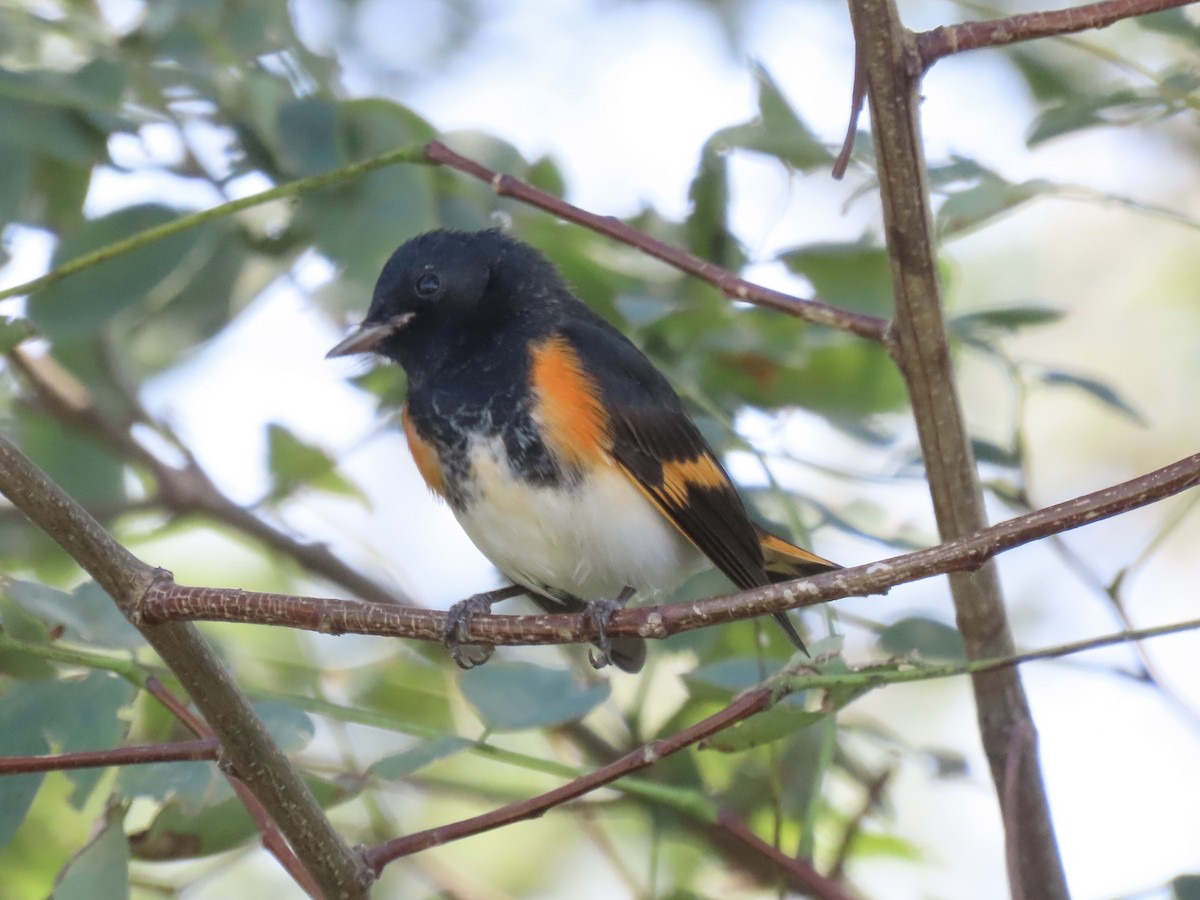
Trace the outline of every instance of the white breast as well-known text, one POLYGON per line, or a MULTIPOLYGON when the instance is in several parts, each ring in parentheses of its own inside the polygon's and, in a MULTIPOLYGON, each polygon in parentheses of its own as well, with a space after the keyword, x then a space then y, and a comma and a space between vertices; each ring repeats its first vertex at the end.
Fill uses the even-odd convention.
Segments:
POLYGON ((626 585, 646 595, 671 589, 705 565, 705 559, 616 466, 605 467, 574 487, 537 487, 513 478, 501 440, 477 441, 469 450, 477 492, 462 510, 456 510, 457 519, 477 547, 510 579, 532 589, 547 587, 588 600, 615 598, 626 585))

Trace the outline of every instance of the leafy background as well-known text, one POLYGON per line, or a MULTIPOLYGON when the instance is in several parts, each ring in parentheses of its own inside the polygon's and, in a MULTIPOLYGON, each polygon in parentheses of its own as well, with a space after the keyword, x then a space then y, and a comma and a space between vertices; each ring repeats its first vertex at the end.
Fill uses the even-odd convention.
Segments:
MULTIPOLYGON (((853 50, 837 4, 618 3, 255 3, 179 2, 9 5, 0 14, 0 208, 6 285, 186 213, 440 134, 459 151, 770 284, 883 316, 890 304, 868 141, 842 184, 828 171, 847 113, 853 50)), ((0 305, 35 328, 47 378, 81 391, 164 460, 192 452, 226 494, 302 541, 323 542, 361 570, 418 601, 442 606, 497 581, 419 484, 393 423, 403 381, 396 372, 322 362, 323 352, 362 311, 382 259, 405 237, 437 225, 479 229, 501 221, 553 258, 584 297, 628 333, 668 372, 762 515, 832 559, 860 563, 936 539, 901 381, 880 349, 773 313, 730 305, 709 288, 576 227, 566 227, 447 171, 401 165, 205 225, 0 305)), ((1136 475, 1196 450, 1200 335, 1195 18, 1177 10, 1087 35, 943 61, 926 81, 924 119, 961 384, 996 519, 1136 475)), ((744 624, 680 637, 656 648, 643 678, 591 674, 579 649, 508 651, 479 672, 458 673, 437 648, 217 624, 204 628, 351 840, 371 841, 460 817, 556 784, 564 770, 697 720, 787 657, 772 631, 744 624)), ((963 682, 880 690, 811 725, 671 758, 647 777, 698 801, 716 798, 791 852, 812 847, 824 863, 844 852, 851 880, 869 896, 1003 896, 1002 833, 963 682), (883 798, 866 808, 867 785, 890 771, 883 798)), ((1196 638, 1185 634, 1147 647, 1156 685, 1129 648, 1026 668, 1059 837, 1076 895, 1107 898, 1156 888, 1200 867, 1196 638)), ((292 887, 249 839, 252 827, 212 765, 190 763, 0 779, 0 874, 12 897, 43 897, 66 866, 56 896, 218 896, 292 887)), ((89 749, 176 737, 170 717, 133 689, 154 662, 108 602, 46 538, 0 506, 0 753, 89 749)), ((379 894, 560 895, 585 880, 595 896, 749 891, 685 816, 644 796, 614 793, 567 812, 420 855, 388 869, 379 894)), ((220 517, 166 503, 146 467, 49 415, 10 365, 0 370, 0 425, 138 554, 190 583, 327 595, 339 589, 220 517)), ((1187 496, 1001 558, 1018 644, 1033 647, 1194 615, 1198 519, 1187 496)), ((945 585, 939 579, 805 616, 814 638, 836 630, 851 663, 914 652, 939 660, 959 653, 945 585)), ((902 8, 913 29, 982 14, 964 5, 921 3, 902 8)), ((28 325, 11 320, 0 334, 7 351, 28 325)), ((684 587, 695 594, 723 589, 715 577, 684 587)))

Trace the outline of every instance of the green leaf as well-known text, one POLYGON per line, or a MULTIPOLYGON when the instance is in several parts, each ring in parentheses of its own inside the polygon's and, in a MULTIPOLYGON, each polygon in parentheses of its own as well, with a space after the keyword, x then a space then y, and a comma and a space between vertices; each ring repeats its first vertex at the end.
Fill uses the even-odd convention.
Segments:
POLYGON ((961 339, 985 339, 993 332, 1014 332, 1023 328, 1052 324, 1062 319, 1066 314, 1064 310, 1040 304, 1027 304, 977 311, 958 315, 951 318, 948 323, 948 328, 951 334, 961 339))
POLYGON ((475 745, 471 740, 454 735, 446 735, 439 738, 421 742, 409 750, 382 758, 371 765, 368 769, 368 773, 386 780, 395 780, 403 778, 428 765, 454 755, 475 745))
MULTIPOLYGON (((302 196, 293 223, 301 233, 312 233, 317 248, 342 268, 350 280, 364 285, 364 295, 375 282, 382 264, 401 241, 439 224, 433 188, 433 172, 420 166, 398 165, 302 196)), ((338 159, 341 164, 361 160, 406 144, 429 139, 434 133, 426 122, 404 107, 382 100, 357 100, 338 103, 336 128, 338 159)))
POLYGON ((756 119, 717 131, 707 142, 716 151, 738 148, 774 156, 786 165, 800 171, 808 171, 832 161, 832 155, 801 119, 765 68, 759 64, 753 69, 759 84, 759 115, 756 119))
POLYGON ((408 726, 410 733, 419 736, 446 733, 454 727, 453 717, 444 668, 421 659, 402 655, 394 659, 355 668, 346 679, 343 686, 350 704, 357 708, 398 718, 408 726))
POLYGON ((66 433, 58 422, 35 412, 19 417, 19 444, 27 456, 32 459, 67 493, 78 502, 87 506, 118 506, 125 502, 127 486, 123 477, 123 466, 118 459, 97 445, 72 433, 66 433))
MULTIPOLYGON (((10 222, 20 219, 33 182, 35 154, 27 149, 0 142, 0 222, 10 222)), ((0 246, 0 264, 6 264, 8 260, 8 249, 0 246)))
POLYGON ((958 630, 934 619, 918 616, 901 618, 880 632, 877 639, 877 644, 881 652, 894 656, 908 655, 914 652, 919 653, 923 658, 950 661, 960 661, 966 659, 962 637, 958 630))
POLYGON ((338 149, 335 129, 338 112, 336 104, 314 97, 305 97, 287 101, 278 109, 277 136, 277 155, 282 170, 293 178, 315 174, 338 166, 342 162, 338 149))
POLYGON ((1054 189, 1054 184, 1044 180, 1032 180, 1021 183, 1012 183, 997 177, 990 177, 964 189, 952 192, 939 207, 936 216, 936 227, 939 234, 944 237, 961 235, 977 228, 1003 214, 1011 211, 1029 200, 1054 189))
POLYGON ((0 95, 0 121, 4 122, 0 142, 32 152, 36 156, 78 166, 89 166, 107 159, 107 146, 104 134, 92 126, 76 112, 0 95))
POLYGON ((143 370, 160 371, 175 365, 183 354, 218 334, 247 303, 260 293, 268 279, 275 276, 275 271, 252 254, 241 231, 222 226, 215 234, 214 245, 202 277, 189 279, 148 317, 139 318, 133 333, 129 337, 131 351, 129 355, 143 370))
POLYGON ((854 858, 873 857, 881 857, 921 863, 925 858, 923 852, 911 842, 897 835, 881 834, 861 830, 855 833, 851 846, 851 853, 854 858))
POLYGON ((1200 874, 1184 874, 1178 876, 1171 881, 1172 900, 1200 900, 1200 874))
POLYGON ((564 197, 567 187, 562 174, 558 166, 550 156, 543 156, 529 165, 526 171, 524 180, 543 191, 557 197, 564 197))
MULTIPOLYGON (((1157 117, 1172 112, 1172 107, 1159 88, 1155 86, 1141 91, 1123 87, 1106 94, 1091 96, 1073 96, 1061 104, 1047 109, 1035 120, 1026 139, 1027 145, 1032 148, 1053 138, 1099 125, 1122 125, 1157 117)), ((1196 80, 1194 74, 1189 78, 1184 74, 1184 82, 1196 80)))
POLYGON ((328 492, 364 498, 360 490, 338 472, 336 460, 325 451, 303 441, 282 425, 271 423, 268 427, 268 468, 274 481, 270 496, 274 500, 282 499, 302 487, 318 489, 328 492))
POLYGON ((29 320, 18 317, 1 316, 0 321, 0 354, 6 354, 17 347, 22 342, 35 334, 35 328, 29 320))
POLYGON ((1019 468, 1021 462, 1020 457, 1014 448, 1000 445, 993 442, 974 437, 971 441, 976 461, 1009 468, 1019 468))
POLYGON ((118 774, 115 789, 117 795, 126 798, 148 797, 162 802, 169 801, 179 806, 182 812, 192 815, 207 806, 229 799, 234 794, 215 763, 202 761, 179 761, 175 762, 159 762, 123 767, 118 774))
POLYGON ((737 753, 779 740, 805 728, 828 715, 832 710, 821 709, 814 711, 799 709, 786 703, 779 703, 769 709, 750 718, 702 742, 701 749, 711 749, 726 753, 737 753))
POLYGON ((858 340, 851 341, 839 339, 838 343, 811 350, 803 365, 780 372, 763 398, 769 406, 799 406, 837 419, 856 418, 903 407, 908 398, 902 377, 883 347, 858 340))
MULTIPOLYGON (((699 666, 684 675, 684 682, 692 688, 712 688, 719 689, 715 696, 727 696, 759 684, 770 674, 769 670, 764 670, 763 662, 755 656, 729 656, 731 657, 699 666)), ((711 691, 707 693, 708 698, 714 696, 711 691)))
POLYGON ((1133 21, 1140 27, 1152 32, 1156 32, 1180 38, 1196 47, 1200 47, 1200 25, 1193 22, 1182 8, 1175 8, 1136 17, 1133 21))
POLYGON ((95 900, 99 898, 120 898, 129 896, 129 843, 118 816, 114 816, 113 821, 74 858, 62 872, 53 892, 53 900, 95 900))
MULTIPOLYGON (((0 701, 0 722, 6 723, 0 734, 18 732, 39 737, 28 739, 37 749, 23 751, 8 749, 9 754, 48 752, 48 743, 59 753, 115 747, 119 745, 128 726, 117 714, 131 703, 134 695, 133 686, 107 672, 92 672, 86 678, 19 684, 0 701)), ((104 769, 80 769, 64 773, 76 786, 70 801, 80 809, 103 774, 104 769)), ((0 791, 4 790, 5 779, 0 779, 0 791)))
POLYGON ((1035 46, 1017 44, 1007 49, 1007 54, 1024 78, 1032 93, 1035 100, 1042 104, 1047 104, 1075 93, 1078 89, 1077 83, 1078 73, 1061 65, 1060 61, 1054 56, 1046 53, 1035 46))
POLYGON ((67 638, 90 646, 117 649, 139 649, 145 645, 145 639, 123 616, 110 597, 93 581, 84 582, 69 594, 39 583, 5 579, 0 581, 0 588, 30 614, 36 616, 52 628, 61 627, 67 638))
POLYGON ((701 154, 700 165, 689 187, 689 198, 691 205, 684 227, 687 249, 695 255, 732 271, 738 271, 747 260, 739 242, 729 227, 727 216, 730 200, 726 155, 706 144, 701 154))
MULTIPOLYGON (((193 811, 174 800, 168 801, 158 813, 145 831, 130 836, 130 851, 135 858, 149 860, 185 859, 221 852, 238 846, 257 834, 257 829, 240 799, 231 794, 220 802, 193 811)), ((304 780, 323 808, 344 800, 357 789, 358 784, 347 780, 337 783, 305 774, 304 780)))
POLYGON ((893 297, 889 259, 886 250, 868 243, 825 243, 808 245, 785 251, 778 257, 791 271, 806 277, 823 300, 861 312, 882 316, 892 315, 893 297))
POLYGON ((485 725, 491 731, 516 730, 554 726, 580 719, 610 696, 610 686, 606 680, 588 686, 577 683, 566 670, 547 668, 527 663, 498 661, 467 671, 460 676, 459 685, 464 695, 479 714, 485 725))
MULTIPOLYGON (((42 333, 54 341, 88 337, 107 324, 120 312, 138 305, 149 311, 167 304, 209 265, 217 245, 217 236, 232 225, 228 222, 211 222, 114 257, 73 276, 54 283, 33 294, 28 301, 28 314, 42 333)), ((146 230, 178 219, 181 213, 161 205, 147 204, 128 207, 88 221, 65 236, 56 250, 53 261, 55 266, 146 230)))
POLYGON ((291 753, 302 749, 310 743, 315 733, 314 723, 307 712, 287 703, 271 700, 256 700, 252 704, 271 736, 284 752, 291 753))
MULTIPOLYGON (((5 727, 0 728, 0 756, 42 755, 50 752, 50 746, 41 729, 31 726, 21 688, 16 688, 4 697, 0 697, 0 722, 5 723, 5 727)), ((8 845, 23 822, 44 778, 44 773, 0 777, 0 849, 8 845)))
POLYGON ((1145 426, 1147 424, 1143 416, 1117 393, 1115 389, 1097 380, 1087 377, 1056 370, 1046 370, 1037 377, 1039 381, 1048 386, 1061 386, 1073 388, 1084 392, 1112 410, 1124 416, 1136 424, 1145 426))

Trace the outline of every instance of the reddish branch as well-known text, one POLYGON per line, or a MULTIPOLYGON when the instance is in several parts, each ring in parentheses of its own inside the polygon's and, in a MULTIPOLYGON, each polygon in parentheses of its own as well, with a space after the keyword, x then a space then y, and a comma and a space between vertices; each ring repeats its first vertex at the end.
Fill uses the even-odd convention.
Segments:
MULTIPOLYGON (((390 862, 432 847, 536 817, 622 778, 655 764, 661 759, 711 737, 768 708, 792 690, 784 683, 754 688, 739 696, 723 710, 671 736, 639 747, 612 762, 546 793, 498 808, 483 814, 388 841, 366 851, 363 857, 377 875, 390 862)), ((730 813, 720 813, 715 823, 755 852, 777 865, 788 888, 825 900, 849 900, 850 895, 837 884, 821 875, 807 862, 790 858, 765 843, 730 813)))
MULTIPOLYGON (((140 629, 144 638, 170 668, 222 743, 222 754, 261 801, 329 898, 366 896, 370 876, 358 855, 347 847, 300 776, 270 736, 217 657, 190 623, 169 623, 140 629)), ((99 584, 128 618, 136 619, 137 605, 149 588, 165 574, 137 558, 0 433, 0 492, 37 527, 53 539, 99 584)))
POLYGON ((1105 0, 1101 2, 1051 11, 1020 14, 992 20, 968 22, 939 27, 916 36, 917 46, 922 64, 926 69, 939 59, 955 53, 1107 27, 1121 20, 1188 5, 1193 0, 1105 0))
POLYGON ((769 308, 878 342, 887 342, 888 323, 883 319, 842 309, 819 301, 799 298, 749 282, 730 271, 650 236, 613 217, 598 215, 567 203, 510 175, 498 173, 454 151, 438 140, 426 144, 425 153, 430 162, 452 168, 490 184, 497 195, 510 197, 634 247, 647 254, 712 285, 730 298, 769 308))
MULTIPOLYGON (((1200 457, 1200 452, 1144 476, 1001 522, 970 535, 928 549, 791 582, 726 596, 685 603, 628 609, 616 613, 609 627, 610 634, 638 634, 653 638, 784 610, 801 608, 844 597, 884 593, 893 586, 948 572, 973 570, 1003 551, 1150 504, 1200 484, 1200 457)), ((178 585, 163 577, 147 591, 139 607, 142 624, 182 620, 226 621, 278 625, 332 634, 353 633, 442 641, 446 613, 442 611, 362 602, 178 585)), ((579 615, 479 616, 472 618, 465 641, 498 645, 582 642, 597 638, 594 622, 579 615)))
POLYGON ((0 776, 90 768, 184 761, 215 761, 218 754, 219 744, 215 739, 132 746, 111 749, 25 756, 0 757, 0 776))
MULTIPOLYGON (((221 768, 232 788, 254 822, 262 837, 263 847, 276 858, 293 879, 310 897, 319 898, 324 896, 319 886, 301 859, 295 854, 266 809, 247 785, 228 764, 221 764, 221 768)), ((144 687, 169 710, 183 725, 200 739, 199 743, 219 745, 214 732, 155 677, 151 675, 144 687)))

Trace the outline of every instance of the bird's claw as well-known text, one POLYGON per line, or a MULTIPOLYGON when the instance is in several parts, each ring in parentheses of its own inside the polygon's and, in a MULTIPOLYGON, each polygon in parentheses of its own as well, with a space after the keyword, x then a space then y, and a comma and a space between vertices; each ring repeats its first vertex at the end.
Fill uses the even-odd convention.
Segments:
POLYGON ((600 599, 591 601, 583 612, 583 616, 595 625, 598 635, 594 643, 595 650, 589 648, 588 659, 593 668, 600 669, 614 663, 612 643, 607 633, 607 627, 615 613, 623 609, 633 593, 633 588, 625 588, 617 598, 600 599))
POLYGON ((443 632, 443 642, 450 652, 451 657, 461 669, 471 669, 488 661, 494 652, 494 646, 489 644, 466 643, 466 636, 470 622, 474 616, 480 613, 488 613, 497 599, 492 593, 485 592, 473 595, 449 607, 443 632))

